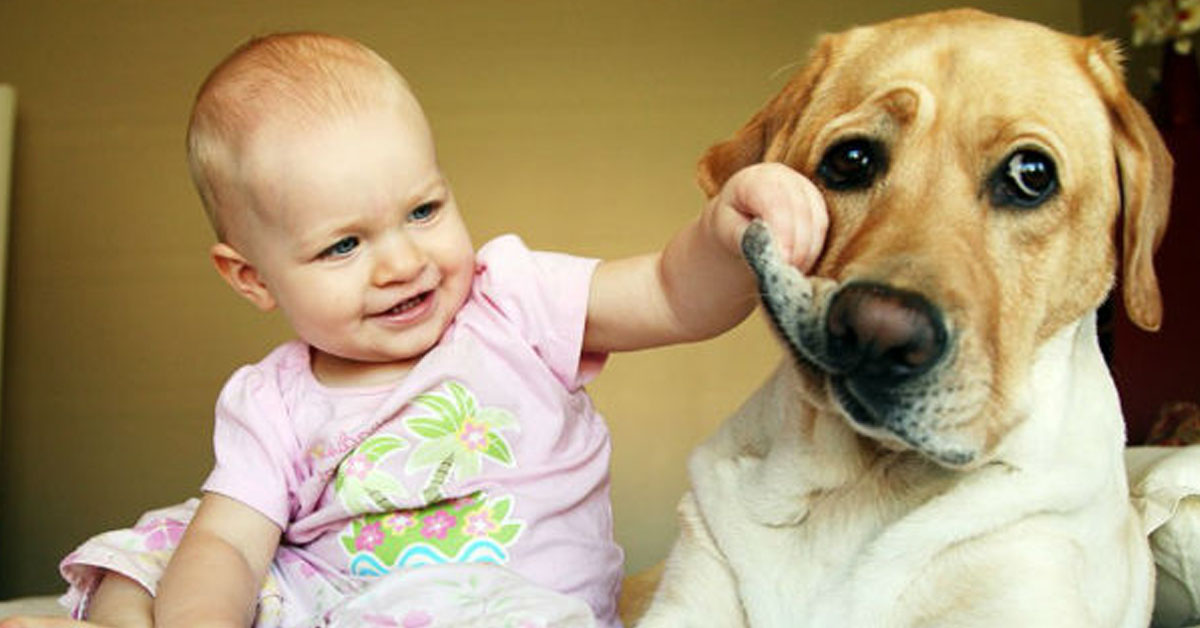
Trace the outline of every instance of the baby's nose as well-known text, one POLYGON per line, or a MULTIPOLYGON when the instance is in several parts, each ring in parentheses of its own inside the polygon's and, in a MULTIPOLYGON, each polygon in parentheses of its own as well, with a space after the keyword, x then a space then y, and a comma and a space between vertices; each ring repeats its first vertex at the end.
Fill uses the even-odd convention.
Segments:
POLYGON ((400 233, 383 239, 376 249, 376 256, 372 279, 376 285, 385 285, 391 283, 411 281, 419 276, 428 259, 423 250, 408 234, 400 233))

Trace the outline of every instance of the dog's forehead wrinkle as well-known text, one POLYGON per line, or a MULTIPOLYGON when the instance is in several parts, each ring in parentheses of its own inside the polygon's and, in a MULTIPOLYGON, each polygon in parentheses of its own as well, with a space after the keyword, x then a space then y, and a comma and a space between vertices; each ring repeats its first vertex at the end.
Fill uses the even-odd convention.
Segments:
POLYGON ((844 113, 828 122, 827 126, 833 128, 878 124, 880 116, 887 116, 901 124, 917 122, 927 125, 929 119, 935 115, 937 102, 934 92, 919 77, 909 79, 894 79, 885 81, 873 89, 863 91, 859 100, 844 113))
POLYGON ((881 102, 889 114, 902 125, 910 125, 914 132, 921 132, 929 128, 938 113, 937 98, 932 91, 922 82, 909 80, 886 87, 881 97, 881 102))
MULTIPOLYGON (((876 41, 864 42, 851 53, 840 57, 826 89, 842 95, 854 94, 856 104, 869 101, 872 95, 887 91, 890 86, 906 81, 916 85, 939 86, 932 92, 942 112, 974 112, 977 93, 989 93, 989 109, 998 110, 1015 107, 1014 117, 1040 112, 1019 110, 1028 100, 1024 95, 1049 92, 1057 95, 1056 99, 1039 99, 1039 106, 1069 117, 1077 117, 1076 107, 1080 102, 1099 100, 1094 87, 1070 68, 1078 67, 1079 47, 1069 45, 1026 47, 1007 46, 1014 34, 985 28, 966 37, 960 29, 919 30, 920 46, 905 37, 881 34, 876 41), (1013 67, 1038 68, 1038 72, 1014 72, 1013 67)), ((1089 105, 1087 115, 1095 108, 1089 105)))

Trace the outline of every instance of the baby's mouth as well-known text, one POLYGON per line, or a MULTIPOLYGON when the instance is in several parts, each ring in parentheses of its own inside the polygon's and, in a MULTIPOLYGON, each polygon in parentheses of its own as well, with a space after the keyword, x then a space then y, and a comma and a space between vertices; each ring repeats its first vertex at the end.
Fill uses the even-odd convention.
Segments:
POLYGON ((432 293, 427 291, 400 302, 391 308, 381 313, 382 316, 392 316, 399 315, 419 306, 429 298, 432 293))

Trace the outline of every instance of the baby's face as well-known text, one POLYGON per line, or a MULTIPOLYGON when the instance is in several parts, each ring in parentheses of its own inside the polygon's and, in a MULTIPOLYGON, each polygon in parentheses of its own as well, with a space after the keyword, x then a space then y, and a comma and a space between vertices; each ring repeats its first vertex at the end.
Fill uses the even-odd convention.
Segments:
POLYGON ((419 109, 401 107, 350 115, 317 129, 269 131, 258 138, 247 162, 246 180, 262 182, 250 186, 254 227, 244 234, 245 254, 298 335, 340 366, 414 361, 434 346, 466 299, 474 273, 474 250, 449 186, 438 166, 430 132, 419 109))

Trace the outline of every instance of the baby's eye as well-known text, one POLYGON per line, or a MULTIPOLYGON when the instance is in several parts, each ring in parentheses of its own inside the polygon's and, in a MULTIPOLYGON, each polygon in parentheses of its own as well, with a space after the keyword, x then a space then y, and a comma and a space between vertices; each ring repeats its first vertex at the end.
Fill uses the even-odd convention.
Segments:
POLYGON ((427 202, 415 208, 408 214, 408 222, 423 222, 429 220, 438 212, 441 207, 440 202, 427 202))
POLYGON ((339 257, 347 255, 355 250, 359 244, 359 239, 354 236, 348 236, 341 239, 334 244, 320 253, 320 258, 339 257))

